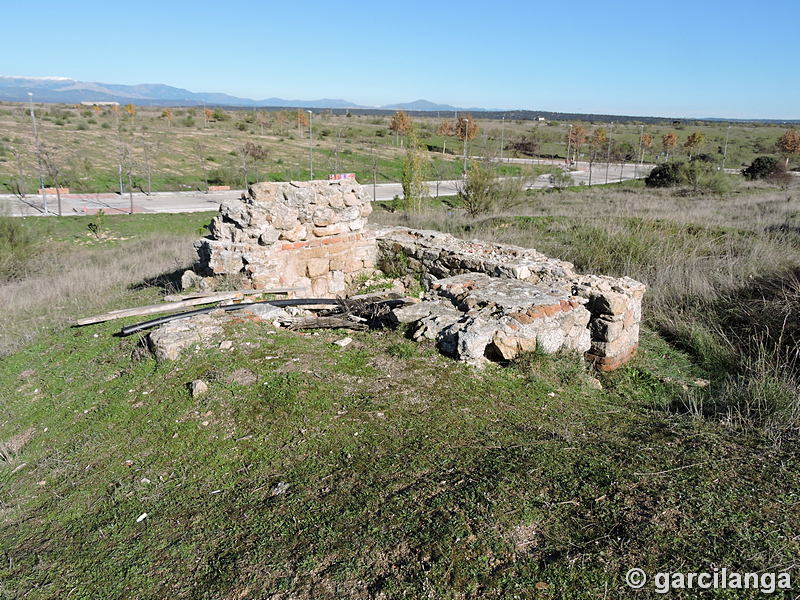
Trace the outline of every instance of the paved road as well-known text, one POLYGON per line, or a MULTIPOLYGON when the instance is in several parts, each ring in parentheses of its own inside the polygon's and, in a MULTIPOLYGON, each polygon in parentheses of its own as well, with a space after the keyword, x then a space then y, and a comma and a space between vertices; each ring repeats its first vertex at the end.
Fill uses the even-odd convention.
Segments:
MULTIPOLYGON (((241 197, 242 190, 218 192, 160 192, 149 195, 138 193, 133 194, 134 213, 175 213, 216 211, 221 203, 241 197)), ((62 195, 62 215, 79 215, 94 214, 101 209, 107 214, 127 214, 130 210, 130 196, 111 193, 97 194, 72 194, 62 195)), ((0 207, 8 206, 7 213, 16 216, 45 215, 44 200, 41 196, 29 196, 22 201, 11 195, 0 195, 0 207)), ((651 165, 642 166, 610 164, 608 170, 608 183, 645 176, 651 165)), ((378 201, 390 200, 396 196, 402 197, 402 188, 400 183, 381 183, 376 185, 364 184, 364 192, 369 196, 378 201)), ((445 180, 440 182, 427 182, 432 196, 442 196, 451 196, 457 193, 462 180, 445 180)), ((589 184, 589 163, 577 163, 571 172, 574 182, 579 185, 589 184)), ((592 185, 606 183, 606 164, 596 163, 592 170, 592 185)), ((528 185, 528 189, 539 189, 551 186, 549 175, 542 175, 528 185)), ((56 196, 47 195, 47 214, 57 214, 56 196)), ((509 162, 529 161, 533 159, 509 159, 509 162)))

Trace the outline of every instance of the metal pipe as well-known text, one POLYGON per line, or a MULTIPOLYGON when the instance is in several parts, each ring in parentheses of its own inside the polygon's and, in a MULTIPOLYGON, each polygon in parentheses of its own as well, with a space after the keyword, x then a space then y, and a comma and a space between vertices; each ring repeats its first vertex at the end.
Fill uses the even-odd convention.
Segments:
POLYGON ((124 327, 119 332, 118 336, 126 336, 141 330, 148 329, 174 320, 178 320, 210 312, 219 309, 228 312, 243 309, 255 305, 266 304, 278 307, 284 307, 308 305, 334 305, 338 304, 337 300, 329 298, 310 298, 306 299, 296 299, 274 300, 218 306, 214 306, 163 316, 136 324, 124 327))

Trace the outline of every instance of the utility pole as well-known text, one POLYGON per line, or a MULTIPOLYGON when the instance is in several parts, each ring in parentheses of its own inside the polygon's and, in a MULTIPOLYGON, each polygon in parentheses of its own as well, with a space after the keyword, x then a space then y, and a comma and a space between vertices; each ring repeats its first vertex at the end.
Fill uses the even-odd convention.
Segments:
POLYGON ((731 127, 732 126, 728 125, 726 133, 723 156, 722 165, 721 169, 724 173, 726 159, 727 155, 727 151, 730 129, 731 127))
POLYGON ((501 163, 503 161, 504 141, 504 126, 505 118, 503 115, 501 123, 501 134, 500 155, 500 159, 501 163))
POLYGON ((573 125, 569 123, 568 141, 567 158, 566 156, 567 165, 569 165, 570 161, 571 145, 572 131, 573 125))
POLYGON ((613 130, 614 123, 612 121, 609 129, 609 133, 607 147, 607 161, 605 175, 605 183, 608 184, 609 171, 610 163, 611 141, 611 134, 613 130))
POLYGON ((464 145, 463 168, 463 175, 466 179, 467 169, 467 147, 469 132, 469 119, 463 119, 464 123, 464 145))
POLYGON ((32 127, 34 139, 34 147, 37 158, 37 160, 39 175, 40 189, 42 190, 44 215, 48 215, 47 196, 45 189, 43 175, 41 151, 35 117, 34 109, 32 99, 33 93, 28 91, 30 112, 32 123, 32 127))
POLYGON ((638 179, 638 173, 639 169, 642 164, 643 160, 643 129, 644 125, 642 124, 640 127, 640 141, 639 154, 640 152, 639 160, 635 168, 635 179, 638 179))
POLYGON ((313 117, 313 113, 311 110, 307 110, 309 117, 309 164, 310 180, 313 180, 313 117))
POLYGON ((373 201, 377 201, 377 188, 376 190, 377 182, 377 159, 376 148, 373 144, 372 151, 372 158, 373 180, 373 201))

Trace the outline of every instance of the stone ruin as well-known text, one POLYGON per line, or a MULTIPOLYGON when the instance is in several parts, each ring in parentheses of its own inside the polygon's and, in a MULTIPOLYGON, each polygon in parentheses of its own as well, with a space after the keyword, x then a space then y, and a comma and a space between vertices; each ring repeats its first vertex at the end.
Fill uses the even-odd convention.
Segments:
POLYGON ((319 297, 344 293, 357 277, 374 272, 376 257, 375 234, 366 231, 367 219, 372 210, 369 199, 361 193, 361 186, 353 180, 254 184, 241 200, 223 204, 210 226, 211 236, 196 242, 201 274, 208 276, 240 274, 256 289, 279 286, 300 288, 304 293, 319 297))
MULTIPOLYGON (((419 302, 392 310, 394 324, 406 324, 413 339, 433 339, 442 352, 473 364, 489 360, 507 361, 532 350, 551 353, 563 350, 582 354, 600 370, 613 370, 632 358, 637 348, 644 285, 632 279, 576 273, 572 264, 545 256, 536 250, 474 240, 469 242, 437 231, 419 231, 401 227, 369 228, 366 223, 372 205, 355 180, 255 184, 242 199, 222 205, 210 228, 212 235, 197 242, 198 270, 203 277, 237 275, 255 290, 277 286, 298 288, 297 296, 339 297, 356 287, 359 280, 375 275, 378 265, 400 266, 421 281, 425 290, 419 302)), ((184 347, 192 343, 191 326, 171 324, 180 329, 184 347)), ((164 338, 163 333, 153 332, 150 340, 164 338)))
MULTIPOLYGON (((447 350, 453 345, 447 341, 453 333, 461 332, 456 338, 469 341, 457 344, 455 355, 469 361, 478 360, 480 347, 486 339, 484 357, 511 359, 520 353, 535 350, 551 353, 564 349, 583 353, 599 370, 613 370, 632 358, 638 345, 642 298, 646 289, 645 285, 628 277, 616 278, 607 276, 578 274, 571 263, 548 257, 533 249, 476 240, 465 241, 437 231, 417 231, 400 227, 377 230, 376 241, 381 257, 405 256, 410 270, 421 273, 427 289, 425 300, 437 305, 436 314, 453 307, 460 313, 460 319, 454 323, 449 322, 453 315, 436 316, 445 327, 436 334, 447 350)), ((434 338, 425 327, 432 317, 410 318, 413 308, 399 309, 400 319, 417 327, 412 336, 434 338)))

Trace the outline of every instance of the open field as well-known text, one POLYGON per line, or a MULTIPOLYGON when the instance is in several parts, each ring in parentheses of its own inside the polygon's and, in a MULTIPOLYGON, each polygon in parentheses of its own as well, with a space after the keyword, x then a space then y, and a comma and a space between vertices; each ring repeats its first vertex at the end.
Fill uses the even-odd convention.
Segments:
MULTIPOLYGON (((789 571, 797 586, 800 406, 797 354, 800 332, 800 190, 744 183, 725 195, 697 195, 689 191, 648 190, 633 181, 621 185, 532 192, 515 208, 469 220, 457 204, 436 202, 415 215, 376 207, 372 221, 449 230, 457 235, 531 246, 575 263, 580 270, 636 277, 648 284, 640 351, 635 361, 595 382, 575 357, 533 355, 508 366, 475 370, 443 357, 431 347, 410 342, 398 331, 358 333, 345 351, 329 343, 345 334, 335 331, 306 335, 249 324, 238 324, 232 351, 212 350, 168 364, 156 362, 134 338, 112 338, 120 322, 75 329, 64 326, 74 316, 155 301, 175 285, 175 275, 191 263, 190 246, 212 214, 5 219, 0 260, 3 340, 0 377, 0 598, 453 598, 627 598, 624 575, 627 569, 789 571), (196 377, 209 381, 209 395, 193 400, 185 385, 196 377)), ((763 597, 761 593, 718 590, 715 598, 763 597)))
MULTIPOLYGON (((211 110, 208 117, 202 108, 173 108, 168 119, 161 108, 135 106, 135 113, 112 109, 35 104, 40 138, 51 153, 61 184, 76 192, 112 192, 120 190, 120 172, 126 190, 128 170, 135 190, 154 191, 206 189, 208 185, 244 186, 244 182, 309 178, 309 153, 308 126, 298 123, 296 111, 211 110), (245 159, 243 149, 248 142, 261 148, 257 156, 245 159)), ((329 173, 354 172, 362 183, 400 180, 404 152, 401 139, 390 130, 390 116, 346 116, 318 110, 313 116, 313 155, 315 176, 324 178, 329 173)), ((678 122, 672 125, 645 124, 643 131, 636 123, 602 125, 610 134, 612 159, 633 162, 639 160, 639 131, 654 136, 653 146, 642 153, 644 163, 667 158, 661 147, 661 136, 669 131, 678 135, 678 144, 670 156, 684 156, 688 153, 682 146, 690 133, 701 132, 706 140, 694 153, 706 153, 721 164, 727 135, 728 139, 726 167, 739 168, 750 163, 755 156, 775 153, 775 143, 784 129, 775 125, 745 124, 702 123, 678 122)), ((569 123, 482 119, 475 114, 479 127, 477 137, 469 143, 469 155, 490 157, 537 156, 563 159, 567 154, 566 137, 569 123)), ((0 184, 6 188, 19 179, 25 192, 35 192, 38 172, 27 104, 0 104, 0 184)), ((463 146, 459 138, 439 136, 438 125, 453 114, 413 117, 423 145, 429 149, 426 179, 452 179, 461 175, 463 146)), ((536 174, 547 170, 499 164, 498 171, 505 175, 536 174)), ((584 143, 578 151, 578 159, 588 160, 588 146, 584 143)), ((591 134, 595 124, 575 122, 591 134)), ((46 183, 53 184, 55 179, 45 172, 46 183)))

